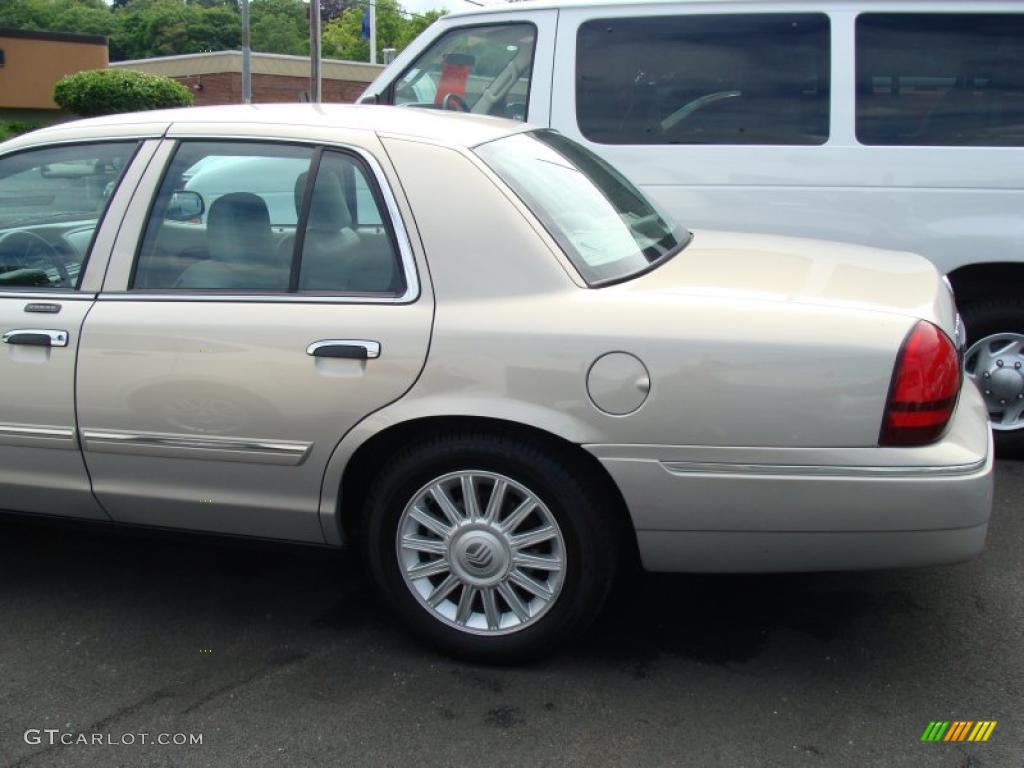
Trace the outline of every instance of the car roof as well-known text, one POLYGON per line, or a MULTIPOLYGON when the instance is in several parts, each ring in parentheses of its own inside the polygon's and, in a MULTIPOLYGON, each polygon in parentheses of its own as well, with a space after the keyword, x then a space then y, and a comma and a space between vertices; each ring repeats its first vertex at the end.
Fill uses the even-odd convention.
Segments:
POLYGON ((4 144, 4 149, 20 144, 32 145, 54 141, 69 142, 80 138, 93 140, 107 133, 112 137, 148 137, 174 133, 174 128, 198 125, 222 128, 234 124, 245 124, 248 129, 263 124, 275 138, 287 138, 290 127, 312 127, 324 129, 362 130, 385 135, 403 136, 455 147, 470 147, 537 127, 511 120, 439 110, 369 105, 283 103, 197 107, 118 114, 63 123, 38 130, 4 144))
POLYGON ((1019 0, 961 0, 948 7, 946 2, 937 3, 933 0, 870 0, 866 3, 859 0, 515 0, 517 1, 456 10, 442 17, 442 22, 467 17, 519 13, 530 10, 551 10, 577 8, 641 8, 645 6, 659 6, 716 5, 757 8, 762 7, 780 7, 790 10, 801 8, 806 11, 861 10, 866 4, 872 11, 889 4, 900 6, 919 6, 923 10, 945 11, 949 12, 974 10, 974 6, 1001 7, 1012 9, 1019 4, 1019 0))

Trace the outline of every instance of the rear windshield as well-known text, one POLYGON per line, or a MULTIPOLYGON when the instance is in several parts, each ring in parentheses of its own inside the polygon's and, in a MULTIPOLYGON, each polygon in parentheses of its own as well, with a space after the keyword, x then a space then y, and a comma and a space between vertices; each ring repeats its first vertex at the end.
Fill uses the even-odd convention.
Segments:
POLYGON ((605 161, 579 144, 553 131, 543 130, 518 134, 479 146, 475 151, 512 189, 539 219, 589 284, 598 285, 622 281, 649 270, 680 251, 689 240, 691 234, 658 211, 641 192, 605 161))

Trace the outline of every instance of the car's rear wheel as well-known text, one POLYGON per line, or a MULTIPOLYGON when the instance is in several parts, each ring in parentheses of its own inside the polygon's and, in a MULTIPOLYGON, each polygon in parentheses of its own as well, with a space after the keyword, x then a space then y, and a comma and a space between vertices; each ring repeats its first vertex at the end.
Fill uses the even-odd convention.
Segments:
POLYGON ((367 558, 375 579, 395 609, 413 630, 448 653, 468 659, 496 662, 516 662, 550 650, 587 625, 599 611, 611 584, 617 561, 612 510, 585 463, 528 440, 501 435, 468 432, 448 435, 412 445, 393 458, 374 480, 365 519, 367 558))
POLYGON ((1024 453, 1024 302, 1017 300, 996 300, 968 305, 963 311, 968 337, 964 363, 966 372, 977 385, 985 400, 991 421, 998 452, 1004 455, 1019 455, 1024 453))

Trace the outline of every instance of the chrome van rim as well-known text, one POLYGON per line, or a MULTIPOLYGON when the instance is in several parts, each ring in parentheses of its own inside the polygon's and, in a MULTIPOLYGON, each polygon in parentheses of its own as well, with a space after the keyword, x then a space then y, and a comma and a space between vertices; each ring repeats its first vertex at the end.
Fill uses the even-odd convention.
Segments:
POLYGON ((982 392, 994 430, 1014 430, 1024 427, 1021 417, 1024 412, 1024 335, 1013 333, 1001 333, 984 337, 970 346, 965 355, 965 370, 982 392))
POLYGON ((431 480, 416 492, 403 511, 397 528, 396 545, 399 567, 405 583, 421 605, 438 620, 461 631, 478 635, 501 635, 519 631, 537 622, 554 604, 563 585, 566 561, 564 539, 555 517, 535 493, 506 475, 478 470, 449 473, 431 480))

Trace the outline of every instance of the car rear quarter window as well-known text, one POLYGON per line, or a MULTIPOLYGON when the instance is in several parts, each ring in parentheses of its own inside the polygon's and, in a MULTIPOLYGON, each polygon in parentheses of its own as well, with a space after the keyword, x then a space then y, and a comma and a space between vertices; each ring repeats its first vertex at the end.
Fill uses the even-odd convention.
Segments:
POLYGON ((593 286, 620 282, 649 270, 678 253, 689 242, 690 233, 659 211, 640 191, 609 164, 590 150, 554 131, 540 130, 510 136, 478 146, 474 151, 519 197, 540 221, 572 262, 586 282, 593 286))
POLYGON ((856 27, 856 129, 859 142, 870 145, 970 146, 1024 146, 1024 14, 966 13, 869 13, 858 16, 856 27))
POLYGON ((826 14, 806 13, 695 15, 638 17, 593 20, 583 23, 578 30, 576 72, 577 121, 582 134, 591 141, 608 144, 726 144, 811 145, 824 143, 828 137, 830 72, 830 26, 826 14))

